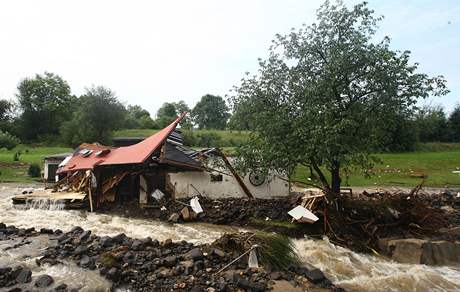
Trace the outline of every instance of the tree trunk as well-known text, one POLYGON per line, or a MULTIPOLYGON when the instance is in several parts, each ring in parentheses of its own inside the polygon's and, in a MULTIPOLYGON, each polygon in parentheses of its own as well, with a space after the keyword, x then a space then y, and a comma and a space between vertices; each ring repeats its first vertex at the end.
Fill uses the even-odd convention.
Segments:
POLYGON ((333 162, 333 163, 332 167, 330 171, 331 175, 331 190, 335 195, 339 195, 340 193, 341 180, 340 175, 340 164, 337 162, 333 162))

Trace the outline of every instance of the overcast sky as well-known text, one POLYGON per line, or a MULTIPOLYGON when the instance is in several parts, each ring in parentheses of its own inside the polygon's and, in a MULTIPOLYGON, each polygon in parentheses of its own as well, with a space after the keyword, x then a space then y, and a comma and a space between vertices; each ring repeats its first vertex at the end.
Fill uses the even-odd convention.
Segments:
MULTIPOLYGON (((104 85, 115 91, 120 99, 130 104, 139 104, 154 114, 162 102, 184 100, 192 107, 205 93, 224 95, 239 81, 246 71, 253 72, 257 71, 257 58, 266 56, 268 47, 275 34, 289 33, 290 28, 314 22, 315 12, 322 2, 301 0, 215 1, 186 0, 182 1, 57 1, 40 0, 22 1, 1 1, 0 8, 0 98, 13 99, 19 80, 46 71, 58 74, 68 81, 74 94, 79 95, 90 85, 104 85)), ((376 1, 370 0, 370 6, 380 15, 384 15, 385 19, 380 25, 379 35, 390 35, 394 49, 407 49, 412 51, 412 61, 421 63, 420 70, 430 74, 442 74, 447 78, 450 95, 436 99, 432 103, 444 105, 449 112, 460 99, 460 1, 450 0, 376 1)), ((360 1, 346 1, 349 5, 360 1)))

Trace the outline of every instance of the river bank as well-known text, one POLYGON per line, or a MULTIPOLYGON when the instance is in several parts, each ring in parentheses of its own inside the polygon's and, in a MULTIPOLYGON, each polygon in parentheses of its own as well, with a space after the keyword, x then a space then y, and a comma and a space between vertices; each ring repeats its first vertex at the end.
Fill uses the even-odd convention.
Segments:
MULTIPOLYGON (((311 269, 318 268, 337 286, 344 288, 348 291, 387 291, 391 290, 406 291, 456 291, 460 289, 460 269, 456 266, 434 267, 416 264, 399 264, 382 257, 353 252, 349 249, 337 245, 327 238, 314 239, 310 237, 293 240, 303 264, 311 269)), ((21 228, 27 228, 34 227, 38 230, 42 228, 69 230, 74 226, 78 225, 98 236, 114 236, 122 232, 133 238, 144 238, 149 236, 160 241, 164 241, 170 238, 174 241, 184 240, 197 244, 210 243, 218 238, 225 232, 236 232, 246 228, 199 223, 175 224, 151 220, 122 217, 114 214, 104 214, 73 210, 63 210, 58 206, 49 206, 45 209, 24 209, 16 207, 11 204, 11 199, 14 194, 20 192, 23 186, 9 184, 0 186, 0 221, 21 228)), ((88 283, 87 288, 83 287, 81 291, 94 291, 95 286, 104 291, 103 284, 106 279, 100 276, 98 272, 79 268, 76 264, 67 266, 33 266, 35 259, 32 253, 30 258, 24 259, 18 249, 4 251, 0 248, 0 266, 9 266, 13 263, 18 264, 31 265, 35 275, 50 274, 57 282, 61 280, 71 286, 72 281, 88 283), (12 253, 16 250, 18 254, 12 253)), ((29 247, 34 250, 40 250, 31 245, 26 245, 21 248, 29 247)))

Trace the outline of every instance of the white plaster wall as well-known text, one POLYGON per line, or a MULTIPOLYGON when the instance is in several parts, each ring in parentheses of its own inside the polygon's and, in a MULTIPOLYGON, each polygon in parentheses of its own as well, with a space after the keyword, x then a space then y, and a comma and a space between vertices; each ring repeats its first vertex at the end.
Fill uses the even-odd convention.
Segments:
MULTIPOLYGON (((197 189, 202 195, 212 198, 247 197, 243 191, 234 177, 230 175, 223 175, 223 181, 213 182, 212 183, 210 173, 206 172, 191 171, 189 172, 169 173, 171 183, 175 188, 175 197, 177 198, 192 197, 198 195, 197 189)), ((249 181, 249 174, 244 178, 244 182, 252 194, 258 198, 269 198, 283 196, 287 196, 289 193, 289 184, 287 181, 283 180, 277 175, 269 175, 261 186, 253 186, 249 181)))

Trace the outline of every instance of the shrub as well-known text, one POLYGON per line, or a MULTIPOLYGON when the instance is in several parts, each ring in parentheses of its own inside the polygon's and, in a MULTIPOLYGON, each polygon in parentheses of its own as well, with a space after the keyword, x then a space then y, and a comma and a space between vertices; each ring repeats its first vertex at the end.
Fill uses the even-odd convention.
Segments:
POLYGON ((28 175, 31 177, 40 177, 41 173, 41 169, 39 165, 36 163, 34 163, 30 165, 28 169, 28 175))
POLYGON ((9 150, 10 150, 17 146, 20 142, 20 140, 16 137, 8 133, 9 132, 0 131, 0 148, 6 148, 9 150))
POLYGON ((17 153, 16 151, 13 157, 13 161, 19 161, 20 159, 21 152, 19 150, 17 153))

